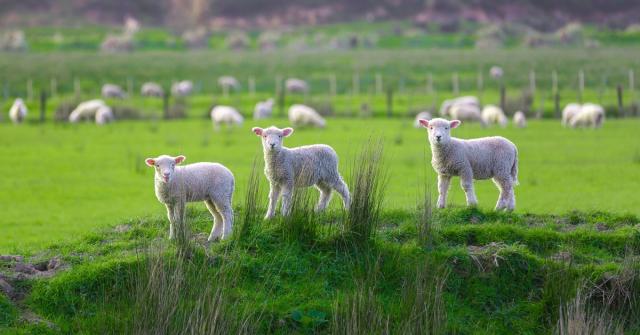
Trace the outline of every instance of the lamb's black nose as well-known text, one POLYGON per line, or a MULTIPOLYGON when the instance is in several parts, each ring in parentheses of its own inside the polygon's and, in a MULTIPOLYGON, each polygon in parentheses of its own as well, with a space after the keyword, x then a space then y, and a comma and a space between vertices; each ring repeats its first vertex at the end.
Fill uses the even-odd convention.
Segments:
POLYGON ((436 138, 438 140, 442 139, 441 138, 441 135, 437 135, 436 138))
POLYGON ((269 145, 273 148, 274 146, 275 148, 275 144, 273 143, 269 145))

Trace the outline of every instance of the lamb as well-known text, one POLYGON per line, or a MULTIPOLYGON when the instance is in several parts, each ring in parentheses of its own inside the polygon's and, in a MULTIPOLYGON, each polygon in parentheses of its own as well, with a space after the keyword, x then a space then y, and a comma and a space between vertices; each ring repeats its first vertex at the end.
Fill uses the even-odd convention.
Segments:
POLYGON ((254 120, 262 119, 266 118, 271 117, 273 109, 274 103, 274 99, 270 98, 265 101, 261 101, 257 103, 255 107, 253 116, 254 120))
POLYGON ((113 98, 122 99, 126 97, 126 95, 122 89, 118 85, 112 84, 104 84, 101 91, 102 97, 107 98, 113 98))
POLYGON ((232 199, 235 181, 232 172, 221 164, 203 162, 191 164, 184 166, 177 166, 185 160, 185 156, 180 155, 176 157, 162 155, 155 158, 146 158, 145 163, 155 169, 155 193, 158 200, 166 206, 170 224, 169 235, 170 239, 174 239, 176 235, 175 229, 176 225, 182 225, 185 221, 185 207, 187 202, 203 201, 213 217, 213 226, 207 242, 210 242, 219 238, 224 239, 228 238, 232 233, 233 217, 232 199))
POLYGON ((475 121, 481 123, 484 127, 484 120, 483 120, 479 105, 471 104, 454 104, 449 110, 449 114, 451 118, 456 119, 467 121, 475 121))
POLYGON ((585 103, 581 108, 579 113, 575 115, 569 120, 569 124, 571 128, 582 127, 588 127, 597 128, 601 127, 604 121, 605 117, 605 112, 602 106, 596 104, 590 103, 585 103))
POLYGON ((28 112, 27 108, 24 102, 21 98, 16 98, 9 111, 9 117, 11 121, 15 124, 18 124, 23 122, 28 112))
POLYGON ((459 105, 469 105, 476 106, 479 110, 480 103, 477 97, 473 96, 462 96, 464 97, 453 98, 455 99, 445 100, 442 104, 439 112, 440 116, 447 117, 445 116, 450 116, 449 113, 452 106, 459 105))
POLYGON ((513 123, 514 123, 516 127, 521 128, 525 128, 526 126, 526 118, 525 114, 521 111, 516 111, 518 112, 514 113, 513 119, 513 123))
POLYGON ((424 119, 428 120, 432 119, 432 116, 430 112, 426 111, 422 111, 416 115, 414 122, 414 127, 416 128, 420 128, 421 126, 420 122, 419 121, 420 119, 424 119))
POLYGON ((141 90, 141 94, 142 96, 153 97, 161 97, 164 95, 164 91, 162 87, 157 83, 153 82, 147 82, 142 85, 141 90))
POLYGON ((486 105, 483 109, 481 115, 483 123, 487 125, 497 124, 504 128, 508 124, 508 120, 502 109, 494 105, 486 105))
POLYGON ((177 82, 172 85, 171 89, 172 95, 180 97, 184 97, 189 95, 192 93, 193 89, 193 84, 192 82, 187 80, 182 80, 184 81, 177 82))
POLYGON ((571 103, 566 105, 562 112, 562 119, 561 123, 564 127, 569 126, 569 123, 572 118, 580 113, 581 109, 581 105, 577 103, 571 103))
POLYGON ((213 108, 210 114, 212 120, 214 124, 214 129, 218 130, 221 124, 226 124, 229 126, 238 125, 238 126, 242 124, 244 119, 242 115, 233 107, 220 105, 213 108))
POLYGON ((469 206, 477 206, 477 200, 474 192, 473 179, 479 180, 492 178, 495 184, 500 190, 500 195, 495 208, 497 210, 505 209, 511 212, 515 207, 515 201, 514 186, 518 184, 517 176, 518 172, 518 154, 516 146, 510 141, 502 137, 489 137, 467 140, 451 137, 450 130, 459 126, 462 122, 458 120, 449 121, 439 118, 429 120, 420 120, 421 125, 428 130, 428 138, 432 152, 432 165, 438 176, 438 189, 439 195, 437 203, 438 208, 444 208, 446 204, 446 198, 452 176, 460 176, 461 185, 466 195, 466 201, 469 206))
POLYGON ((290 78, 285 81, 285 86, 287 91, 293 93, 307 93, 309 90, 309 86, 306 81, 296 78, 290 78))
POLYGON ((222 76, 218 78, 218 83, 223 89, 227 90, 231 89, 235 90, 239 90, 241 85, 239 81, 234 77, 230 76, 222 76))
POLYGON ((98 125, 103 125, 114 121, 114 116, 111 108, 105 105, 97 109, 96 113, 95 114, 95 123, 98 125))
POLYGON ((349 190, 338 170, 338 156, 332 147, 321 144, 311 145, 294 148, 287 148, 283 146, 283 138, 290 136, 293 132, 292 128, 279 129, 273 126, 265 129, 256 127, 251 129, 256 135, 261 136, 265 163, 265 174, 270 183, 269 204, 265 219, 274 217, 278 200, 282 196, 281 212, 284 217, 290 213, 292 194, 295 188, 308 187, 314 185, 319 190, 320 195, 316 210, 321 211, 325 209, 331 200, 332 190, 337 192, 342 196, 344 208, 348 209, 351 202, 349 190))
POLYGON ((300 104, 294 104, 289 108, 288 113, 288 118, 292 125, 297 126, 311 126, 315 127, 324 128, 326 124, 325 119, 312 108, 308 106, 300 104))
POLYGON ((80 103, 70 114, 68 119, 70 123, 76 123, 84 119, 90 119, 95 118, 98 110, 104 107, 107 107, 106 103, 102 100, 98 99, 94 99, 96 100, 91 100, 80 103))

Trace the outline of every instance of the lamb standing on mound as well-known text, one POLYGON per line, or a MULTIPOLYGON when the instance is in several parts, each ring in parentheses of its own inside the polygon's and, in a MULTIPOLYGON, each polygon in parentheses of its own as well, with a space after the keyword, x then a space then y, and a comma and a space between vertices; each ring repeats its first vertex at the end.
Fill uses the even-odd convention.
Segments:
POLYGON ((344 207, 348 209, 351 203, 349 189, 338 171, 338 157, 334 149, 329 146, 320 144, 291 148, 283 147, 283 138, 290 136, 293 132, 292 128, 279 129, 273 126, 266 129, 255 127, 252 130, 257 136, 261 136, 265 163, 265 174, 270 183, 269 204, 265 219, 274 217, 278 200, 282 196, 281 214, 285 216, 289 214, 291 207, 291 199, 295 188, 308 187, 314 185, 320 192, 320 197, 316 210, 321 211, 326 208, 331 198, 332 189, 342 195, 344 207))
POLYGON ((325 119, 318 113, 312 108, 308 106, 300 104, 294 104, 289 108, 288 113, 288 117, 291 124, 295 126, 309 126, 323 128, 325 127, 326 123, 325 119))
POLYGON ((444 119, 437 118, 432 120, 420 120, 421 125, 428 130, 428 138, 432 152, 432 165, 438 176, 438 187, 439 197, 437 203, 438 208, 444 208, 446 204, 446 198, 452 176, 460 176, 461 185, 466 195, 467 205, 472 206, 478 205, 474 191, 473 184, 474 179, 479 180, 492 178, 500 190, 500 195, 495 210, 505 209, 510 211, 515 208, 515 201, 514 186, 518 184, 517 176, 518 170, 518 155, 516 146, 508 140, 502 137, 488 137, 476 139, 466 140, 451 137, 450 130, 459 126, 462 122, 458 120, 449 121, 444 119))
POLYGON ((215 130, 219 130, 221 124, 225 124, 229 126, 238 126, 242 125, 244 119, 242 115, 234 108, 229 106, 217 106, 212 109, 210 114, 215 130))
POLYGON ((11 121, 15 124, 19 124, 23 122, 26 117, 28 111, 26 106, 24 102, 21 98, 16 98, 9 111, 9 117, 11 121))
POLYGON ((170 225, 169 235, 170 239, 175 239, 175 225, 182 227, 185 221, 185 208, 187 202, 203 201, 213 217, 214 223, 208 241, 210 242, 219 238, 224 239, 229 237, 232 233, 233 219, 232 198, 234 190, 234 177, 230 170, 218 163, 196 163, 183 166, 177 166, 185 160, 184 156, 170 157, 172 156, 163 155, 156 158, 146 158, 145 163, 155 169, 155 193, 158 200, 166 206, 170 225))

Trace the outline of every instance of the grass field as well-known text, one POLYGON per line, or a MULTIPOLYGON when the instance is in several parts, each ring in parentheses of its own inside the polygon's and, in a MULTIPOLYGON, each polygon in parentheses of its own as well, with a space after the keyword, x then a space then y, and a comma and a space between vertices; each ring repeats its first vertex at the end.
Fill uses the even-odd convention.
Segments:
MULTIPOLYGON (((185 154, 188 162, 215 161, 225 164, 235 173, 237 184, 236 205, 243 199, 248 176, 255 158, 262 164, 260 141, 249 130, 255 123, 249 120, 242 128, 214 133, 209 121, 201 119, 179 121, 136 121, 118 122, 109 126, 50 124, 0 125, 0 154, 8 162, 0 167, 0 174, 6 177, 0 180, 0 201, 3 205, 1 251, 37 249, 47 244, 75 238, 95 228, 142 215, 164 215, 164 211, 153 195, 153 171, 143 164, 144 158, 161 154, 185 154)), ((527 129, 483 129, 474 124, 464 124, 454 135, 464 138, 492 135, 502 135, 512 140, 519 147, 520 163, 520 186, 516 189, 518 213, 562 213, 574 210, 599 210, 640 215, 636 193, 640 186, 637 176, 640 169, 640 137, 637 132, 640 120, 608 120, 600 131, 563 129, 557 121, 531 121, 527 129)), ((292 146, 314 143, 325 143, 333 146, 341 156, 340 171, 348 176, 358 151, 371 138, 384 140, 385 162, 389 177, 384 209, 410 209, 416 206, 425 182, 435 187, 436 178, 430 165, 430 155, 424 130, 414 129, 408 119, 332 119, 325 130, 299 129, 284 144, 292 146)), ((498 192, 490 181, 476 182, 481 209, 493 208, 498 192)), ((464 204, 464 195, 455 179, 450 194, 451 203, 458 205, 464 204)), ((262 126, 288 124, 283 119, 256 123, 262 126)), ((335 198, 332 206, 339 206, 335 198)))

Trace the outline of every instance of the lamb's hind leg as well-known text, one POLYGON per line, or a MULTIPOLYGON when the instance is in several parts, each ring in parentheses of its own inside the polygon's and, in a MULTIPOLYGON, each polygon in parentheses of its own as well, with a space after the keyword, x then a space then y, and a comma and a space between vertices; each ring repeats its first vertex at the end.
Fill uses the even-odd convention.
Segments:
POLYGON ((215 204, 210 200, 205 200, 205 204, 207 208, 213 217, 213 224, 211 232, 208 238, 209 242, 218 238, 222 236, 223 232, 223 227, 224 223, 223 218, 220 212, 216 208, 215 204))
POLYGON ((495 209, 496 210, 507 209, 505 210, 512 211, 515 207, 515 197, 513 187, 513 182, 511 176, 497 177, 492 178, 494 182, 499 189, 500 193, 495 209))
POLYGON ((319 212, 325 210, 328 205, 331 199, 332 195, 332 189, 327 185, 323 183, 319 183, 314 186, 319 190, 320 194, 320 195, 318 203, 315 210, 319 212))
POLYGON ((215 202, 215 206, 218 212, 221 214, 223 227, 222 232, 221 239, 225 239, 229 237, 232 233, 233 221, 233 209, 229 200, 227 199, 217 199, 215 202))
POLYGON ((334 189, 340 194, 343 200, 344 209, 349 210, 351 203, 351 199, 349 190, 347 185, 341 177, 340 177, 330 186, 334 189))

